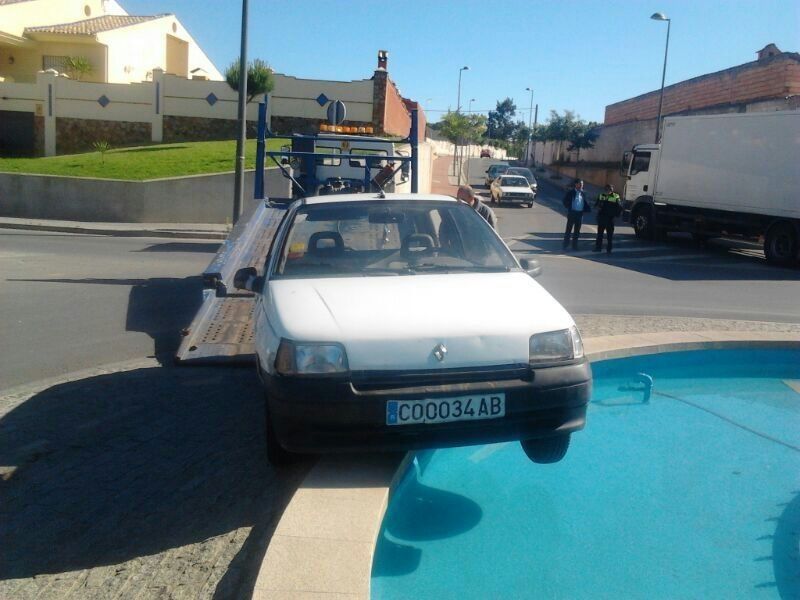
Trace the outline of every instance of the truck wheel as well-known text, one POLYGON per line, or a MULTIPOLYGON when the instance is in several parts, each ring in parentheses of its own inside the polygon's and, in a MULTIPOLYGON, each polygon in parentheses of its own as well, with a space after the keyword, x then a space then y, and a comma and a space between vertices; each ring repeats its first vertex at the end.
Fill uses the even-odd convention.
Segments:
POLYGON ((284 449, 279 443, 275 434, 265 395, 265 430, 266 452, 267 461, 274 467, 279 467, 286 466, 294 462, 295 455, 284 449))
POLYGON ((639 206, 634 212, 631 219, 636 237, 642 239, 653 239, 654 235, 654 231, 652 215, 652 208, 648 206, 639 206))
POLYGON ((767 261, 771 264, 782 266, 790 265, 798 255, 798 237, 796 229, 790 223, 784 222, 773 225, 767 232, 765 237, 764 250, 767 261))
POLYGON ((564 434, 553 437, 537 439, 523 440, 520 442, 523 450, 529 459, 533 462, 541 464, 550 464, 558 462, 564 458, 569 447, 570 441, 570 434, 564 434))

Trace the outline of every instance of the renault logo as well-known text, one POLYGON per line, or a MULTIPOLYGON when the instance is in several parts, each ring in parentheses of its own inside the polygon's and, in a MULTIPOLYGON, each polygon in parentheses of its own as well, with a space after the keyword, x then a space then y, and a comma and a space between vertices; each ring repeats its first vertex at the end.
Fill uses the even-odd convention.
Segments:
POLYGON ((439 362, 443 361, 447 353, 447 349, 445 345, 440 343, 433 348, 433 353, 435 357, 439 362))

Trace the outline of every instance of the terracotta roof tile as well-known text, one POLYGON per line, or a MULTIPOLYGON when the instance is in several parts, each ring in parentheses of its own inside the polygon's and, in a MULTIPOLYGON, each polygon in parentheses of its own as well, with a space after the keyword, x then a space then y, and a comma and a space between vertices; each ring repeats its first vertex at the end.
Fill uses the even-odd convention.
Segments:
POLYGON ((24 32, 27 34, 34 33, 50 33, 76 35, 94 35, 98 33, 130 26, 160 18, 167 15, 141 16, 106 15, 70 23, 31 27, 25 28, 24 32))

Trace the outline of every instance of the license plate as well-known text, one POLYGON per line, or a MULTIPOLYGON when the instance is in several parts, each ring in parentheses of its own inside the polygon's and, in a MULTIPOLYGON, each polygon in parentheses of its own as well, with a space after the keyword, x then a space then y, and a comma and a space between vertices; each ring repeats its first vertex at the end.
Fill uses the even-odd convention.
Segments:
POLYGON ((407 401, 388 401, 386 405, 386 424, 391 426, 398 425, 442 423, 460 421, 493 419, 505 416, 505 393, 493 393, 449 398, 442 398, 407 401))

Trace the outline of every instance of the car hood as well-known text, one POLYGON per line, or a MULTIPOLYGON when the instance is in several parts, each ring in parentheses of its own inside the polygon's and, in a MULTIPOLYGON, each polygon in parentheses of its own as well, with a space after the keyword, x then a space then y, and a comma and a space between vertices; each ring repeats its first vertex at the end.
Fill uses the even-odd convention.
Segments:
POLYGON ((345 346, 351 370, 433 369, 528 363, 529 337, 535 333, 569 328, 574 322, 564 308, 543 288, 524 272, 481 274, 432 274, 376 277, 274 280, 269 283, 265 305, 272 330, 279 336, 298 341, 340 342, 345 346), (447 347, 445 359, 439 362, 432 352, 439 343, 447 347))

